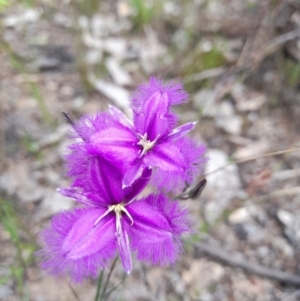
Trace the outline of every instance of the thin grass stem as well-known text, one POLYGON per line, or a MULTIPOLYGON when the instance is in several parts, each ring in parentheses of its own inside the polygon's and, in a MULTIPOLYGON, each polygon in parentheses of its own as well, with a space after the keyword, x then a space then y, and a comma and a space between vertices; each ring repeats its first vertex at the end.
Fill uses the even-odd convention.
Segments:
POLYGON ((100 294, 102 283, 104 273, 103 270, 102 270, 98 279, 97 286, 96 294, 94 300, 94 301, 98 301, 100 294))
POLYGON ((113 262, 110 270, 105 283, 101 296, 101 301, 104 300, 109 281, 115 266, 118 260, 118 255, 114 260, 113 262))

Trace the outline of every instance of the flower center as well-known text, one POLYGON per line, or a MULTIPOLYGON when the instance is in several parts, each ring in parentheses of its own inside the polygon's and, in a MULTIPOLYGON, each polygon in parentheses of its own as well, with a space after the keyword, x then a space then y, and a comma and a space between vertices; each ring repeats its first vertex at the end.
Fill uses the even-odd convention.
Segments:
POLYGON ((156 138, 154 141, 147 140, 147 133, 143 134, 145 135, 138 134, 138 135, 140 139, 140 140, 137 144, 137 145, 141 145, 143 148, 142 153, 141 151, 140 157, 147 153, 150 149, 152 149, 155 144, 157 140, 156 138))
POLYGON ((134 222, 132 217, 128 211, 125 207, 127 205, 125 205, 121 203, 120 204, 112 205, 108 206, 108 207, 107 211, 103 214, 95 221, 94 226, 95 226, 106 216, 111 212, 114 211, 116 215, 116 230, 117 234, 119 234, 121 230, 121 224, 122 212, 124 212, 126 216, 130 219, 131 223, 131 227, 132 226, 134 222))

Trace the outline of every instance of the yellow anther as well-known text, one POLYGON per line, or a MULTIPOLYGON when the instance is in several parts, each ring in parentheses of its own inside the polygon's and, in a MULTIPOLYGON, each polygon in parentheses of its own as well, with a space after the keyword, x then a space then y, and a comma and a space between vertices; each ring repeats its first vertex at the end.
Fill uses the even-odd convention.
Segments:
POLYGON ((132 226, 134 222, 132 217, 126 208, 124 204, 120 203, 121 204, 112 205, 108 206, 108 207, 107 211, 103 214, 95 221, 94 226, 95 226, 106 216, 111 212, 114 211, 116 215, 116 219, 117 233, 120 228, 121 226, 120 220, 121 222, 122 212, 124 212, 126 216, 130 219, 131 223, 131 227, 132 226))
POLYGON ((157 139, 156 139, 153 141, 147 140, 147 134, 146 132, 143 136, 139 134, 139 136, 141 139, 137 144, 142 146, 143 148, 142 152, 141 152, 140 156, 142 156, 148 152, 146 151, 149 151, 155 144, 157 139))
POLYGON ((133 219, 128 211, 122 203, 121 204, 113 205, 109 206, 109 210, 111 211, 115 211, 117 218, 117 219, 119 218, 120 220, 122 213, 123 212, 124 212, 126 216, 130 219, 131 223, 131 227, 133 224, 133 219))

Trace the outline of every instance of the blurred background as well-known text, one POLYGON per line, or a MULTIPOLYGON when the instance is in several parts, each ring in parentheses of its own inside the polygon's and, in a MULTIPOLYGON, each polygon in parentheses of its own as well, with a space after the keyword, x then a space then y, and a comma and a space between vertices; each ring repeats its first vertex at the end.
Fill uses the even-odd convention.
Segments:
POLYGON ((106 110, 110 103, 128 112, 129 97, 137 85, 146 82, 152 74, 167 82, 173 80, 182 82, 190 95, 190 102, 177 109, 182 123, 197 120, 198 124, 192 135, 208 145, 207 185, 200 198, 182 201, 189 209, 194 219, 194 234, 184 237, 185 252, 174 267, 154 267, 134 261, 134 271, 124 279, 122 267, 118 264, 112 275, 109 288, 119 285, 108 300, 251 301, 300 300, 300 176, 300 105, 300 1, 284 0, 68 0, 0 0, 0 290, 0 300, 64 301, 71 300, 94 300, 97 281, 90 279, 79 285, 70 284, 68 279, 55 280, 38 267, 39 261, 33 254, 39 247, 37 240, 38 232, 49 224, 50 217, 61 210, 73 208, 75 202, 57 194, 56 187, 68 185, 64 167, 64 155, 69 142, 67 138, 70 127, 60 112, 69 111, 78 119, 82 114, 106 110))

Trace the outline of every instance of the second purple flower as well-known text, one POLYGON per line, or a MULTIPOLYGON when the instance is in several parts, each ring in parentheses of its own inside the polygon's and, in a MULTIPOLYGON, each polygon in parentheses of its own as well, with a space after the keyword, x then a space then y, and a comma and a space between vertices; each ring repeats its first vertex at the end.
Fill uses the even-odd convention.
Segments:
POLYGON ((111 106, 109 114, 105 113, 83 117, 75 127, 76 133, 83 139, 80 143, 90 155, 101 156, 115 164, 122 165, 126 172, 122 180, 122 187, 129 187, 141 175, 144 169, 149 168, 153 169, 152 183, 160 189, 178 191, 182 190, 186 184, 191 184, 202 170, 206 161, 204 156, 205 146, 199 145, 185 135, 194 128, 196 122, 192 122, 176 127, 177 117, 172 110, 172 105, 179 104, 187 98, 187 94, 182 89, 182 85, 175 85, 163 86, 161 82, 151 77, 149 85, 141 86, 132 101, 133 113, 133 122, 124 115, 121 111, 111 106))
POLYGON ((175 262, 177 256, 182 250, 180 239, 181 234, 189 231, 189 220, 187 214, 187 210, 179 206, 178 202, 173 202, 163 195, 151 195, 136 201, 137 196, 147 184, 151 173, 150 169, 144 169, 142 176, 126 189, 121 188, 122 174, 121 170, 115 167, 105 160, 94 157, 84 156, 82 160, 83 165, 81 171, 73 174, 75 179, 71 188, 60 189, 61 194, 73 198, 84 207, 60 213, 53 217, 51 226, 42 232, 42 243, 45 247, 37 253, 45 258, 41 266, 54 275, 69 274, 72 279, 77 282, 89 276, 96 277, 99 273, 115 255, 118 250, 125 272, 130 273, 132 269, 131 253, 135 251, 139 260, 162 265, 175 262))

